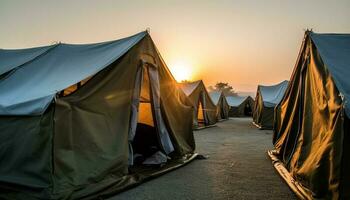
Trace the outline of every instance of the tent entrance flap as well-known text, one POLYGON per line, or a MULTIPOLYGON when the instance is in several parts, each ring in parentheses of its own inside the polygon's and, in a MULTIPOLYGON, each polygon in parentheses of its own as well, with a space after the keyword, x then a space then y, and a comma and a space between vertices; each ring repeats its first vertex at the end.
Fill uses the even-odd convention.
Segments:
POLYGON ((198 126, 204 126, 208 124, 208 119, 207 114, 205 108, 206 108, 206 104, 203 92, 201 92, 200 97, 198 101, 197 112, 197 116, 198 126))
POLYGON ((204 112, 203 107, 201 101, 198 102, 198 106, 197 115, 198 125, 204 125, 205 120, 204 119, 204 112))
POLYGON ((150 157, 155 154, 159 154, 159 151, 169 154, 174 151, 174 148, 167 129, 164 122, 161 110, 160 92, 158 72, 157 68, 155 65, 143 62, 139 70, 135 84, 135 90, 133 98, 133 103, 132 107, 137 109, 132 109, 131 123, 130 127, 129 140, 133 151, 130 151, 133 161, 128 163, 130 164, 139 163, 145 160, 145 158, 150 157))

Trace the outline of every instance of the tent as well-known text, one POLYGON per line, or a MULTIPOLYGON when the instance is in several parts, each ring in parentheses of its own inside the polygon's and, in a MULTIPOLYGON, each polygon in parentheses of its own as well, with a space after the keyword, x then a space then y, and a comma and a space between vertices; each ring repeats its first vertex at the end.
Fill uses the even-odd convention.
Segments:
POLYGON ((269 86, 259 85, 257 89, 257 93, 256 95, 253 116, 253 123, 258 127, 261 129, 272 129, 273 127, 274 113, 274 109, 276 105, 280 102, 283 97, 283 96, 288 85, 288 81, 285 80, 278 84, 269 86))
POLYGON ((57 44, 51 46, 19 50, 0 50, 0 194, 0 198, 14 199, 97 199, 125 189, 187 163, 195 157, 195 143, 192 130, 192 118, 193 108, 189 105, 184 105, 180 100, 176 82, 160 56, 148 32, 142 32, 133 36, 119 40, 92 44, 57 44))
POLYGON ((216 115, 216 106, 212 101, 208 93, 202 80, 198 80, 200 81, 190 82, 184 82, 179 84, 179 86, 185 94, 190 102, 191 102, 194 108, 193 119, 193 126, 195 129, 201 127, 205 126, 209 126, 215 124, 217 120, 216 115))
POLYGON ((277 170, 281 173, 287 182, 300 198, 307 199, 350 199, 350 175, 349 171, 350 167, 350 107, 349 103, 350 95, 350 34, 318 34, 307 30, 286 94, 280 103, 280 107, 276 111, 275 129, 273 139, 275 150, 269 152, 277 170))
POLYGON ((229 114, 230 107, 226 99, 226 98, 222 92, 214 91, 210 91, 209 94, 213 102, 216 106, 217 107, 217 111, 216 116, 217 114, 217 120, 221 120, 228 119, 229 117, 228 112, 229 114))
POLYGON ((244 97, 238 96, 229 96, 227 97, 226 97, 228 102, 230 106, 229 116, 232 117, 237 117, 252 116, 252 112, 254 105, 254 101, 252 97, 248 96, 244 97))

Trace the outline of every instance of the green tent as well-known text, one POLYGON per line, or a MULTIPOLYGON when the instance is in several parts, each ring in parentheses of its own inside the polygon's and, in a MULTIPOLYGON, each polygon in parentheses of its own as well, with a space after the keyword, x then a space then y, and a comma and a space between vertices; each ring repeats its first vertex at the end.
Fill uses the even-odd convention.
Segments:
POLYGON ((263 129, 272 129, 273 127, 274 115, 274 110, 276 106, 281 100, 282 99, 286 89, 288 85, 288 81, 285 80, 278 84, 269 86, 259 85, 257 89, 257 92, 255 100, 255 104, 253 110, 253 124, 257 126, 258 128, 263 129))
POLYGON ((192 131, 192 118, 193 108, 189 105, 185 105, 180 100, 176 82, 161 58, 148 32, 142 32, 133 36, 119 40, 92 44, 59 44, 45 47, 17 50, 0 50, 0 198, 12 199, 95 199, 118 192, 150 178, 180 166, 194 158, 195 143, 192 131))
POLYGON ((230 106, 229 116, 232 117, 239 117, 252 116, 252 113, 254 105, 254 101, 252 97, 248 96, 244 97, 238 96, 229 96, 227 97, 226 97, 228 102, 230 106))
POLYGON ((318 34, 307 31, 288 87, 285 95, 275 112, 275 126, 273 141, 275 149, 269 153, 277 170, 301 199, 350 199, 350 172, 350 147, 350 108, 349 104, 350 94, 350 34, 318 34))
POLYGON ((217 109, 216 113, 217 119, 218 121, 228 119, 229 117, 229 113, 230 107, 223 92, 214 91, 210 91, 209 94, 214 104, 216 105, 217 109))
POLYGON ((184 102, 190 100, 188 101, 190 101, 194 108, 193 117, 193 125, 194 129, 198 128, 212 125, 216 123, 217 122, 216 113, 216 106, 212 101, 208 93, 202 80, 197 80, 199 81, 191 82, 184 82, 179 84, 179 86, 185 94, 187 96, 187 100, 184 98, 184 102))

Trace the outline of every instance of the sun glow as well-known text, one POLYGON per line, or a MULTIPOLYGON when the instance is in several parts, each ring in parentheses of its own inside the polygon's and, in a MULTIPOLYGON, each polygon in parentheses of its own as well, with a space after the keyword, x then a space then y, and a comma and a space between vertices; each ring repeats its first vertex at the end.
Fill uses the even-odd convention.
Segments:
POLYGON ((181 61, 176 61, 178 62, 174 62, 171 66, 170 64, 170 69, 173 75, 176 80, 176 81, 180 82, 186 80, 190 81, 191 80, 193 71, 192 72, 191 64, 187 63, 189 62, 181 61))

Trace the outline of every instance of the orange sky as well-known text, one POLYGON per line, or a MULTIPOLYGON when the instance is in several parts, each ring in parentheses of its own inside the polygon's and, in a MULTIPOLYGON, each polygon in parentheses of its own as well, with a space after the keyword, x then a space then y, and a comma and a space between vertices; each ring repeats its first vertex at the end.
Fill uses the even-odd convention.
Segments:
POLYGON ((89 43, 116 39, 128 36, 144 30, 149 27, 151 31, 151 35, 170 69, 175 72, 179 68, 190 68, 182 71, 187 71, 192 79, 203 79, 208 86, 220 81, 229 82, 238 91, 255 91, 257 84, 273 84, 289 78, 297 56, 305 28, 313 28, 315 32, 350 32, 350 1, 302 0, 285 1, 281 0, 244 0, 238 1, 230 0, 179 0, 175 1, 165 0, 124 1, 112 0, 76 0, 72 1, 66 0, 55 1, 51 0, 42 1, 38 0, 1 0, 0 5, 0 48, 22 48, 50 44, 56 41, 71 43, 89 43))

